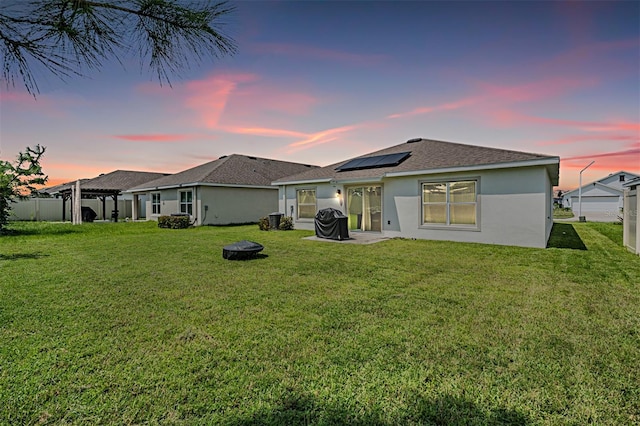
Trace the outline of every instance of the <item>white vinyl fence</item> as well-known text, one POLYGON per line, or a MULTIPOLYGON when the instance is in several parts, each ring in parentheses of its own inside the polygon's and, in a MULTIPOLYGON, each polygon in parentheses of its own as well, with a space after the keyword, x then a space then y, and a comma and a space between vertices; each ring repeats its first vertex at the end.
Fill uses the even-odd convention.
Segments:
MULTIPOLYGON (((32 221, 62 221, 63 202, 61 198, 33 198, 31 199, 18 201, 11 204, 11 208, 9 220, 32 221)), ((91 208, 96 212, 97 216, 95 220, 110 220, 112 211, 114 208, 114 201, 111 199, 106 199, 105 210, 106 219, 103 215, 102 201, 97 199, 82 199, 82 206, 91 208)), ((118 219, 121 220, 132 217, 132 200, 118 199, 118 219)), ((71 200, 67 200, 65 207, 65 220, 71 221, 71 200)))
POLYGON ((624 216, 623 223, 623 243, 633 253, 640 255, 640 198, 638 195, 640 185, 630 190, 625 190, 624 197, 624 207, 623 212, 624 216))

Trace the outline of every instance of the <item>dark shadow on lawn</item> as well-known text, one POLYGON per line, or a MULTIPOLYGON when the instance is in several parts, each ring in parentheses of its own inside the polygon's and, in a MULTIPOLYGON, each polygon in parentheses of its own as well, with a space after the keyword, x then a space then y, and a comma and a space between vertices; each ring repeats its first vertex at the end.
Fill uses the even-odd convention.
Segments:
POLYGON ((559 248, 566 249, 587 250, 586 246, 576 231, 573 225, 568 223, 554 223, 551 232, 548 242, 547 248, 559 248))
POLYGON ((1 233, 0 232, 0 237, 22 236, 41 235, 63 235, 68 234, 75 233, 80 231, 80 229, 71 229, 67 227, 62 226, 60 227, 51 226, 47 227, 38 228, 18 229, 3 229, 1 233))
POLYGON ((37 252, 35 253, 26 253, 4 254, 0 254, 0 261, 5 260, 9 260, 32 259, 37 259, 42 257, 49 256, 50 255, 38 253, 37 252))
POLYGON ((508 409, 481 410, 476 404, 465 399, 451 396, 444 396, 434 400, 419 399, 398 417, 390 420, 384 418, 383 414, 377 411, 367 412, 337 405, 322 405, 316 402, 312 398, 301 396, 291 393, 281 402, 279 407, 270 410, 258 411, 245 417, 224 421, 225 425, 239 426, 258 425, 305 425, 314 424, 376 426, 387 426, 395 424, 445 425, 449 426, 476 425, 524 425, 531 424, 531 420, 524 414, 508 409))

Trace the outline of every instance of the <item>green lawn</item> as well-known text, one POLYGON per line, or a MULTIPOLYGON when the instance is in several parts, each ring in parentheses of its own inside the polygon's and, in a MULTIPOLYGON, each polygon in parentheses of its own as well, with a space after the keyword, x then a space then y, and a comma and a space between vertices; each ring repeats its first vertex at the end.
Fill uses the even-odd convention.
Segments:
POLYGON ((560 208, 558 207, 554 207, 553 212, 553 218, 556 219, 563 219, 575 217, 571 209, 560 208))
POLYGON ((557 226, 551 245, 558 248, 541 249, 394 239, 368 246, 302 240, 308 231, 262 232, 256 226, 206 227, 184 230, 158 229, 154 223, 85 224, 81 226, 17 223, 13 235, 0 237, 0 424, 335 424, 534 425, 637 424, 640 420, 640 259, 621 247, 621 225, 580 223, 557 226), (243 238, 264 244, 264 256, 248 261, 224 261, 221 247, 243 238))

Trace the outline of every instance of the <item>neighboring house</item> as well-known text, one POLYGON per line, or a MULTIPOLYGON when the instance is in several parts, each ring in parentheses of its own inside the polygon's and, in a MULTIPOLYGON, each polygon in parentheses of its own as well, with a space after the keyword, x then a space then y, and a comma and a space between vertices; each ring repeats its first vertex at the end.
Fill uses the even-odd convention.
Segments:
MULTIPOLYGON (((98 220, 105 220, 130 217, 133 209, 131 195, 122 193, 127 189, 157 178, 168 175, 164 173, 144 172, 138 171, 117 170, 91 179, 80 179, 80 185, 82 196, 82 207, 89 207, 96 212, 98 220)), ((33 198, 28 200, 20 201, 11 209, 15 211, 15 218, 19 220, 46 220, 51 221, 60 220, 64 221, 72 218, 71 188, 77 183, 74 181, 38 190, 39 197, 52 197, 50 198, 33 198)))
POLYGON ((397 237, 472 242, 545 248, 552 228, 553 186, 558 184, 560 157, 423 139, 412 139, 405 143, 352 159, 277 180, 273 184, 279 186, 280 211, 294 217, 295 228, 313 230, 315 213, 320 209, 329 207, 340 209, 348 218, 349 232, 377 232, 389 237, 397 237))
MULTIPOLYGON (((129 190, 134 197, 134 207, 138 198, 146 196, 147 219, 156 220, 160 215, 188 214, 195 225, 219 225, 249 223, 257 222, 260 218, 278 210, 278 188, 271 185, 271 182, 284 176, 295 174, 315 168, 315 166, 235 154, 228 156, 223 156, 218 159, 175 174, 143 184, 129 190)), ((140 218, 138 211, 133 211, 133 220, 140 218)))
POLYGON ((633 173, 623 171, 619 171, 601 179, 582 186, 581 197, 579 188, 566 192, 563 196, 563 207, 571 208, 576 215, 587 216, 591 213, 607 214, 611 216, 612 221, 616 220, 623 205, 623 187, 625 183, 640 176, 633 173))
MULTIPOLYGON (((134 210, 139 206, 133 205, 132 197, 125 193, 128 189, 161 177, 170 176, 166 173, 118 170, 116 171, 99 176, 81 184, 81 192, 83 196, 94 197, 102 200, 102 217, 106 219, 110 217, 117 221, 118 217, 129 217, 130 211, 123 214, 119 211, 118 204, 118 196, 129 201, 128 205, 131 205, 131 209, 134 210), (116 206, 109 216, 107 216, 106 205, 107 196, 111 198, 116 206)), ((71 194, 71 189, 70 188, 60 191, 64 197, 70 198, 71 194)), ((135 200, 136 204, 140 200, 135 200)))
MULTIPOLYGON (((60 197, 60 191, 70 187, 76 183, 76 181, 72 182, 67 182, 53 186, 42 188, 36 191, 36 196, 41 197, 60 197)), ((86 182, 92 179, 89 178, 80 178, 81 185, 86 182)))
POLYGON ((640 255, 640 198, 639 194, 640 190, 640 177, 631 180, 624 185, 624 198, 623 221, 623 244, 633 253, 640 255))

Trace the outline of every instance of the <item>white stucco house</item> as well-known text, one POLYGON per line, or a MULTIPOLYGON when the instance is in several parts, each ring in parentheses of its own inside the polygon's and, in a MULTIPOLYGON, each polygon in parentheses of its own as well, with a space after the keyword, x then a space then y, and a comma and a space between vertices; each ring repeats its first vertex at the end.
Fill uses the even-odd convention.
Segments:
POLYGON ((313 230, 315 214, 318 210, 329 207, 341 210, 348 218, 349 232, 376 232, 383 236, 484 243, 545 248, 553 223, 553 186, 558 185, 560 157, 424 139, 412 139, 404 143, 324 167, 312 169, 273 181, 279 188, 279 210, 294 218, 296 228, 313 230))
POLYGON ((582 186, 582 192, 580 197, 580 188, 577 188, 564 194, 562 203, 564 207, 571 208, 576 216, 579 214, 579 209, 582 216, 587 216, 591 213, 606 214, 610 216, 612 221, 616 220, 623 206, 623 188, 625 183, 638 177, 639 175, 624 171, 620 171, 582 186), (581 209, 579 203, 579 198, 581 198, 581 209))
MULTIPOLYGON (((281 177, 306 171, 318 167, 304 164, 267 159, 244 155, 232 154, 181 172, 150 181, 132 188, 126 191, 132 194, 134 207, 139 204, 139 199, 146 199, 146 220, 157 220, 160 215, 187 214, 195 225, 220 225, 250 223, 257 222, 260 218, 278 210, 278 188, 270 184, 281 177)), ((133 220, 139 220, 141 216, 137 208, 133 210, 132 215, 133 220)))
POLYGON ((639 194, 640 186, 640 176, 631 180, 624 185, 624 198, 623 221, 623 245, 633 253, 640 255, 640 198, 639 194))

